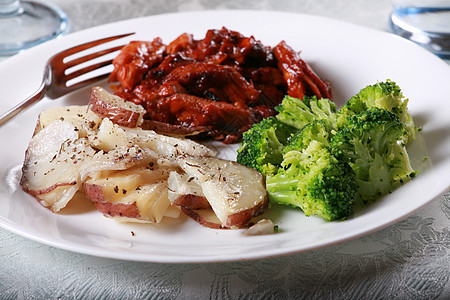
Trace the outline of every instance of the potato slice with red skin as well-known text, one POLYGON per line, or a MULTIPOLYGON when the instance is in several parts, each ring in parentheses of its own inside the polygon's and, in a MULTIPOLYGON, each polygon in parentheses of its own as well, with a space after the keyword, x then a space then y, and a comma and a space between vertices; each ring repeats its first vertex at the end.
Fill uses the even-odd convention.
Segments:
MULTIPOLYGON (((241 212, 234 216, 232 221, 234 225, 226 226, 228 225, 223 225, 215 213, 211 208, 192 208, 181 206, 181 211, 188 216, 200 224, 206 227, 214 229, 222 229, 243 228, 249 226, 249 220, 254 216, 254 212, 247 211, 248 215, 241 212)), ((256 224, 251 226, 244 235, 253 235, 274 233, 273 224, 270 220, 271 225, 272 226, 265 224, 269 222, 260 223, 255 227, 256 224)), ((197 196, 193 197, 201 198, 197 196)))
POLYGON ((81 184, 80 175, 82 171, 83 162, 92 158, 95 152, 88 144, 86 139, 78 139, 78 134, 74 129, 76 128, 69 123, 62 121, 55 121, 40 131, 32 138, 26 151, 25 158, 22 169, 22 175, 20 183, 24 191, 34 196, 42 205, 51 209, 52 211, 57 212, 67 204, 79 188, 81 184), (50 192, 52 196, 47 196, 50 192))
POLYGON ((166 211, 170 208, 171 204, 167 194, 167 179, 171 170, 166 167, 161 167, 152 163, 153 164, 137 166, 126 170, 102 172, 95 174, 94 178, 87 179, 84 184, 84 188, 87 198, 93 201, 99 211, 108 216, 128 218, 129 221, 160 222, 164 216, 167 216, 166 211))
POLYGON ((196 126, 188 127, 180 125, 167 123, 162 122, 148 119, 145 119, 140 127, 146 130, 153 130, 156 132, 167 135, 177 137, 196 136, 201 134, 211 132, 212 128, 208 126, 196 126))
POLYGON ((89 144, 87 138, 79 138, 77 128, 66 121, 56 120, 45 127, 33 137, 26 152, 22 170, 21 185, 24 191, 32 195, 44 206, 56 212, 65 207, 82 185, 89 173, 104 170, 117 170, 129 168, 137 164, 145 163, 158 156, 147 149, 142 149, 136 146, 117 148, 107 153, 95 151, 89 144))
POLYGON ((188 176, 194 177, 202 189, 202 191, 220 222, 222 227, 245 227, 252 218, 261 214, 266 210, 268 203, 267 193, 265 186, 264 179, 261 174, 253 169, 244 166, 235 162, 212 157, 206 157, 192 158, 185 156, 177 160, 181 168, 186 172, 188 176))
MULTIPOLYGON (((106 216, 126 218, 128 222, 142 222, 159 223, 165 217, 173 217, 173 211, 168 212, 171 207, 170 202, 167 196, 167 190, 164 182, 155 182, 157 183, 147 184, 142 186, 137 189, 127 192, 127 195, 123 195, 113 200, 105 197, 105 186, 85 183, 85 191, 88 196, 94 203, 98 210, 106 216)), ((179 217, 179 214, 174 217, 179 217)))
POLYGON ((114 123, 124 127, 135 128, 141 125, 143 121, 143 117, 146 111, 143 107, 132 102, 126 101, 121 97, 113 95, 101 87, 96 86, 91 89, 88 108, 102 118, 108 118, 114 123))
POLYGON ((205 209, 211 208, 211 206, 206 198, 207 197, 203 197, 191 194, 185 194, 187 195, 182 195, 180 196, 172 202, 172 206, 177 206, 188 209, 192 210, 205 209))
POLYGON ((190 209, 185 207, 181 207, 181 211, 186 215, 194 220, 203 226, 214 229, 229 229, 231 228, 223 225, 222 226, 222 222, 218 219, 216 214, 215 213, 211 208, 207 209, 190 209))
MULTIPOLYGON (((107 118, 102 119, 91 113, 86 106, 67 109, 55 109, 45 113, 27 151, 21 183, 24 190, 39 200, 42 204, 56 212, 63 208, 82 186, 87 197, 93 201, 99 211, 108 216, 122 220, 140 222, 160 222, 163 217, 178 217, 181 210, 199 223, 212 228, 238 228, 246 226, 251 218, 264 212, 267 206, 267 197, 262 176, 257 172, 234 162, 214 158, 215 152, 207 147, 194 141, 165 136, 150 130, 122 127, 107 118), (170 187, 169 174, 175 174, 177 179, 174 194, 170 187), (57 118, 58 111, 66 121, 57 118)), ((123 108, 122 103, 116 105, 123 108)))
POLYGON ((210 208, 210 204, 204 195, 201 188, 194 177, 188 175, 183 173, 173 171, 170 174, 168 180, 168 193, 169 199, 173 206, 178 206, 190 209, 195 209, 210 208))
POLYGON ((192 172, 187 171, 187 174, 182 174, 175 172, 171 172, 168 180, 169 186, 169 198, 171 199, 172 205, 181 207, 182 212, 204 226, 217 229, 236 227, 238 228, 245 227, 253 217, 263 213, 265 210, 267 202, 265 189, 259 174, 236 163, 214 158, 202 159, 193 161, 188 158, 178 160, 187 164, 184 167, 188 169, 193 168, 192 172), (249 193, 248 191, 241 193, 242 187, 238 187, 245 181, 247 181, 248 189, 254 189, 254 203, 247 207, 243 206, 239 208, 239 204, 236 205, 231 198, 240 196, 247 197, 244 193, 249 193), (221 216, 222 220, 214 213, 218 211, 221 216), (215 211, 210 207, 215 204, 215 211), (227 207, 227 205, 234 206, 234 208, 227 207), (199 173, 201 177, 195 177, 199 173), (227 202, 225 205, 220 202, 227 202), (227 183, 227 177, 230 177, 227 183), (211 184, 202 184, 208 182, 211 184))
MULTIPOLYGON (((138 208, 137 207, 136 202, 128 203, 110 203, 102 201, 96 201, 91 199, 96 207, 98 211, 99 211, 105 215, 113 217, 117 216, 135 219, 142 219, 138 208)), ((88 191, 91 195, 96 192, 101 194, 101 192, 91 190, 97 188, 95 189, 101 190, 101 186, 87 186, 89 187, 89 191, 88 191)))

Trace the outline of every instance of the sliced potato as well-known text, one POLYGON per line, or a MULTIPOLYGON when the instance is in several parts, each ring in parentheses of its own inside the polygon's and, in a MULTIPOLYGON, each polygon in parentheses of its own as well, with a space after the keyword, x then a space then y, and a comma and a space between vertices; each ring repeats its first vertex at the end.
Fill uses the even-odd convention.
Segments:
POLYGON ((215 213, 211 208, 207 209, 190 209, 185 207, 181 207, 181 211, 188 216, 200 224, 206 227, 216 229, 228 229, 231 227, 224 226, 215 213))
POLYGON ((189 139, 172 137, 163 135, 150 130, 144 130, 140 128, 132 129, 124 128, 130 141, 135 144, 151 149, 157 153, 169 159, 174 159, 182 155, 188 155, 194 157, 216 156, 217 153, 213 150, 204 145, 189 139))
POLYGON ((96 148, 107 152, 115 148, 120 147, 129 147, 133 145, 128 139, 126 134, 122 127, 116 125, 111 121, 105 117, 101 123, 97 131, 89 136, 90 143, 96 148))
POLYGON ((203 193, 202 189, 195 178, 186 174, 183 174, 178 172, 172 171, 169 176, 168 181, 168 195, 172 205, 185 207, 191 209, 195 209, 206 208, 210 207, 209 203, 203 193))
POLYGON ((176 206, 191 210, 206 209, 210 209, 211 207, 206 197, 199 196, 191 194, 185 194, 177 197, 172 203, 173 206, 176 206))
POLYGON ((204 126, 188 127, 180 125, 173 124, 161 122, 153 120, 145 119, 140 127, 146 130, 152 130, 158 133, 176 137, 180 137, 195 136, 204 133, 211 132, 212 128, 208 126, 204 126))
POLYGON ((156 161, 159 157, 152 150, 141 148, 137 145, 129 147, 118 147, 108 152, 99 151, 93 156, 91 160, 85 162, 83 169, 83 181, 89 176, 93 176, 92 173, 100 171, 111 170, 124 170, 138 165, 149 164, 156 161))
POLYGON ((35 130, 35 134, 54 121, 59 120, 68 122, 75 127, 79 137, 85 137, 88 135, 88 131, 96 130, 102 121, 102 118, 100 117, 90 110, 89 110, 87 105, 82 106, 78 106, 56 107, 51 108, 47 110, 41 112, 38 119, 38 123, 35 130))
POLYGON ((108 170, 124 170, 138 164, 149 163, 156 160, 157 156, 151 151, 147 149, 143 150, 137 146, 129 147, 119 147, 107 153, 102 151, 97 152, 90 146, 87 138, 78 138, 78 132, 75 126, 66 121, 56 120, 46 126, 33 137, 29 144, 22 169, 21 185, 24 191, 34 196, 44 206, 56 212, 65 207, 79 189, 90 173, 108 170))
POLYGON ((182 157, 178 159, 181 168, 185 171, 187 175, 196 178, 204 194, 220 222, 223 227, 244 227, 250 219, 263 213, 267 207, 267 193, 265 187, 264 180, 261 174, 253 169, 244 166, 235 162, 212 157, 202 157, 198 158, 182 157))
POLYGON ((89 137, 93 146, 104 151, 109 151, 114 148, 120 146, 125 146, 138 145, 143 148, 147 148, 168 159, 173 159, 181 155, 190 155, 195 157, 200 156, 215 156, 215 151, 201 144, 188 139, 183 139, 165 136, 150 130, 143 130, 140 128, 131 129, 122 127, 105 118, 102 122, 97 132, 89 137))
MULTIPOLYGON (((101 201, 94 201, 93 199, 94 204, 98 211, 102 213, 106 216, 112 217, 123 218, 121 221, 124 222, 148 222, 141 218, 140 212, 135 202, 116 203, 112 203, 101 201)), ((89 192, 92 193, 93 189, 97 188, 101 190, 101 186, 89 186, 89 192)), ((97 193, 102 193, 100 191, 97 193)))
POLYGON ((143 117, 146 111, 143 107, 132 102, 123 99, 110 93, 101 87, 97 86, 91 89, 88 107, 95 113, 102 118, 108 118, 114 123, 123 126, 133 128, 140 126, 143 121, 143 117))
POLYGON ((90 147, 86 138, 79 139, 78 134, 73 125, 64 121, 57 120, 51 123, 36 134, 32 139, 26 152, 22 170, 21 185, 24 190, 37 198, 44 206, 49 207, 52 211, 57 212, 67 204, 79 188, 81 184, 81 174, 84 162, 91 159, 96 152, 90 147))
POLYGON ((84 183, 84 187, 87 197, 93 201, 99 211, 108 216, 128 218, 128 221, 134 221, 131 219, 136 219, 136 221, 160 222, 164 216, 172 217, 180 215, 175 214, 173 209, 168 210, 171 206, 167 192, 167 180, 170 171, 165 168, 154 166, 139 166, 123 171, 116 171, 102 172, 95 174, 95 178, 90 178, 84 183))
POLYGON ((110 98, 107 92, 98 87, 92 90, 93 103, 88 107, 99 110, 93 114, 87 106, 60 108, 54 108, 41 113, 38 125, 26 153, 21 184, 24 190, 35 197, 43 205, 56 212, 65 207, 78 191, 84 191, 87 197, 93 201, 99 211, 117 220, 139 222, 159 222, 165 217, 178 217, 181 211, 205 226, 216 228, 230 228, 246 226, 251 218, 264 212, 267 206, 267 197, 262 175, 256 171, 234 162, 215 158, 216 152, 205 146, 192 140, 165 136, 152 131, 139 128, 131 128, 118 125, 119 121, 110 115, 120 111, 122 122, 124 114, 129 116, 126 126, 136 122, 136 127, 140 124, 130 112, 139 113, 139 109, 135 109, 134 104, 122 103, 120 99, 110 98), (108 116, 102 119, 97 114, 108 116))
POLYGON ((152 164, 150 165, 140 165, 124 170, 100 171, 102 172, 91 173, 91 177, 85 181, 85 186, 94 185, 102 186, 102 195, 93 197, 87 192, 88 199, 102 199, 102 201, 113 202, 120 202, 124 195, 128 194, 132 190, 138 189, 145 184, 165 180, 169 177, 170 170, 156 166, 152 164))

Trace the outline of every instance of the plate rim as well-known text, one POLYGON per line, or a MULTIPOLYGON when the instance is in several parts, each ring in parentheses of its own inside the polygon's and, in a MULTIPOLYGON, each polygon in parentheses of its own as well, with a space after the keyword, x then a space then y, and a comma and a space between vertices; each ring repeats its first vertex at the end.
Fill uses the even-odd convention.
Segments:
MULTIPOLYGON (((300 249, 291 249, 287 251, 272 252, 272 254, 262 252, 256 255, 236 255, 231 257, 201 258, 195 259, 187 257, 161 257, 152 256, 148 257, 144 254, 133 257, 137 253, 122 253, 118 255, 114 252, 109 252, 104 249, 85 249, 71 245, 66 245, 40 237, 19 229, 9 224, 10 220, 5 220, 0 214, 0 226, 11 232, 37 242, 73 252, 108 258, 138 261, 169 263, 198 263, 225 262, 249 260, 262 259, 276 256, 289 255, 296 253, 304 252, 331 246, 361 237, 387 227, 401 220, 414 213, 429 203, 440 197, 450 190, 450 184, 443 190, 442 190, 433 197, 424 202, 419 206, 407 213, 389 221, 361 232, 341 238, 332 238, 324 242, 300 249)), ((253 14, 269 14, 299 16, 310 18, 315 18, 333 23, 340 23, 366 31, 381 33, 392 36, 422 50, 430 57, 435 56, 411 42, 398 37, 391 33, 386 32, 341 20, 334 19, 322 16, 291 12, 273 12, 262 10, 257 11, 249 10, 200 10, 202 11, 174 12, 141 17, 118 21, 100 25, 71 33, 57 40, 50 41, 12 57, 0 63, 0 70, 9 64, 13 64, 23 56, 30 55, 42 49, 52 48, 56 45, 64 44, 65 40, 75 39, 79 36, 86 35, 87 32, 91 32, 112 26, 117 26, 126 23, 132 23, 157 18, 162 18, 179 15, 208 14, 225 14, 229 15, 246 13, 253 14)), ((439 61, 445 64, 447 64, 436 56, 435 64, 439 61)))

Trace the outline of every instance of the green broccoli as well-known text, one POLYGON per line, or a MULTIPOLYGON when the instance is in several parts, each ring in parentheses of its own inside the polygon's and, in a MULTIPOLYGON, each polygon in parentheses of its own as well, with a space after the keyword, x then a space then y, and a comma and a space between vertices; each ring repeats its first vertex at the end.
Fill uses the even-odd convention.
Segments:
POLYGON ((376 107, 385 109, 397 115, 401 123, 405 125, 405 134, 403 140, 406 144, 410 140, 414 139, 415 135, 415 128, 413 119, 408 110, 407 105, 409 100, 404 98, 404 96, 399 86, 394 81, 387 80, 387 81, 368 86, 363 89, 356 95, 351 98, 341 109, 341 113, 344 112, 350 116, 352 113, 357 114, 372 107, 376 107))
POLYGON ((332 136, 332 124, 329 120, 325 119, 320 119, 311 122, 304 126, 301 130, 294 134, 289 138, 288 143, 284 146, 283 150, 283 154, 293 150, 301 151, 307 148, 311 142, 311 141, 315 140, 320 142, 328 147, 332 136))
MULTIPOLYGON (((266 176, 266 187, 269 194, 270 202, 291 205, 302 208, 306 216, 315 215, 329 221, 346 219, 352 211, 354 195, 356 188, 356 184, 354 174, 348 164, 341 162, 334 157, 326 145, 316 140, 312 140, 307 147, 302 150, 292 150, 285 153, 278 174, 266 176)), ((297 138, 298 143, 301 138, 297 138)), ((306 146, 306 142, 301 144, 306 146)))
POLYGON ((334 121, 336 110, 337 112, 336 104, 325 98, 317 99, 317 97, 305 97, 301 99, 288 96, 285 96, 280 105, 275 108, 278 113, 276 117, 280 121, 301 130, 306 124, 307 124, 315 120, 322 119, 329 119, 334 121))
POLYGON ((404 134, 404 125, 399 122, 398 116, 384 109, 373 107, 349 118, 347 126, 335 134, 332 138, 330 144, 331 150, 334 156, 339 160, 348 163, 356 175, 356 181, 358 185, 358 190, 357 197, 365 203, 374 200, 383 195, 393 190, 399 183, 406 180, 415 174, 410 164, 408 155, 401 141, 404 134))
POLYGON ((404 98, 399 88, 393 81, 388 81, 365 87, 338 110, 331 100, 312 97, 301 99, 286 96, 276 110, 279 115, 267 119, 255 125, 244 134, 242 143, 238 151, 238 162, 258 170, 266 177, 266 186, 271 202, 299 207, 308 215, 317 215, 327 220, 339 220, 347 218, 355 203, 367 203, 391 191, 417 174, 411 167, 408 154, 405 148, 405 143, 416 135, 412 118, 407 109, 408 100, 404 98))
POLYGON ((248 131, 244 132, 243 139, 237 154, 237 162, 249 167, 256 169, 264 175, 275 173, 282 160, 282 150, 287 141, 288 137, 296 131, 296 129, 288 125, 281 122, 274 117, 269 117, 252 126, 248 131))

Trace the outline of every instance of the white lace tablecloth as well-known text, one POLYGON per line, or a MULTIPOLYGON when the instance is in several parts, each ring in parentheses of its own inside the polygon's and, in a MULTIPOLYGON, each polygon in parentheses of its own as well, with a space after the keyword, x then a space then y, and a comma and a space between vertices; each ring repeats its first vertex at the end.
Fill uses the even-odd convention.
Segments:
MULTIPOLYGON (((255 261, 213 264, 166 264, 134 262, 100 258, 71 252, 40 244, 0 228, 0 299, 128 299, 132 298, 171 299, 323 299, 450 299, 450 192, 404 220, 375 233, 331 247, 294 255, 255 261)), ((72 32, 97 25, 130 18, 170 12, 211 9, 247 9, 297 12, 319 15, 339 19, 382 30, 387 30, 387 20, 391 8, 388 0, 369 1, 365 0, 213 0, 126 0, 56 0, 52 2, 66 11, 70 19, 72 32)))

